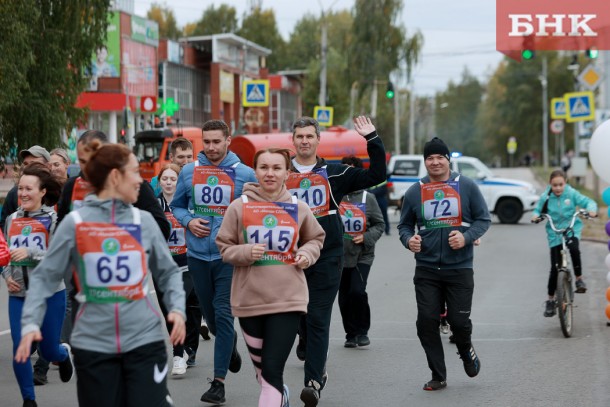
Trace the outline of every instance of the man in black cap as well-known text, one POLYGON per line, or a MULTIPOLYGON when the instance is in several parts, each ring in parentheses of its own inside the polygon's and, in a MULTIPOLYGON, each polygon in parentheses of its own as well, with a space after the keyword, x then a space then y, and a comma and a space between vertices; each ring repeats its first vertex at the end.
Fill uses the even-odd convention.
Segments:
POLYGON ((481 364, 471 342, 472 324, 470 317, 474 285, 473 274, 473 245, 489 228, 491 220, 485 201, 476 183, 467 177, 451 171, 449 149, 441 139, 435 137, 424 145, 424 158, 428 175, 409 188, 405 194, 398 230, 402 244, 415 254, 416 265, 414 281, 418 313, 416 325, 418 336, 425 352, 432 377, 424 386, 424 390, 439 390, 446 387, 446 371, 443 348, 439 331, 440 317, 447 304, 447 318, 451 326, 455 342, 466 373, 470 377, 475 377, 479 372, 481 364))
MULTIPOLYGON (((21 168, 25 167, 34 162, 38 162, 47 165, 51 159, 49 152, 45 148, 35 145, 27 149, 21 150, 18 155, 18 156, 21 161, 21 168)), ((0 230, 4 229, 6 218, 16 211, 18 207, 18 188, 16 184, 7 194, 4 205, 2 206, 2 210, 0 214, 0 230)))

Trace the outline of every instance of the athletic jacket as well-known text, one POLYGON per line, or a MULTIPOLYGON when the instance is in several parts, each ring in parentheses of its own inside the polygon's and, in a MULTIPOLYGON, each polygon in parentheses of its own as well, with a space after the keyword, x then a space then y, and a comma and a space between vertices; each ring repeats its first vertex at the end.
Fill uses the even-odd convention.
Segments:
MULTIPOLYGON (((547 212, 551 217, 557 229, 562 229, 568 227, 575 212, 578 206, 590 212, 597 212, 597 205, 595 201, 583 195, 578 191, 569 185, 566 185, 562 194, 558 197, 551 191, 551 187, 547 186, 540 199, 536 208, 533 212, 533 216, 540 216, 544 205, 548 200, 547 212)), ((550 247, 561 245, 561 237, 551 229, 550 225, 547 221, 546 227, 547 237, 550 247)), ((581 238, 582 229, 583 225, 581 220, 577 218, 574 225, 574 236, 579 239, 581 238)))
MULTIPOLYGON (((215 216, 205 216, 193 213, 194 209, 192 195, 192 181, 195 163, 189 163, 184 166, 179 174, 176 191, 173 199, 170 205, 175 218, 186 228, 188 253, 187 251, 187 256, 196 258, 205 261, 212 261, 222 259, 215 242, 216 236, 223 220, 223 217, 215 216), (208 237, 196 238, 188 228, 188 223, 196 217, 204 219, 208 221, 207 225, 212 231, 208 237)), ((237 155, 229 151, 219 166, 226 167, 235 166, 235 180, 234 199, 241 196, 244 183, 249 182, 257 182, 253 169, 241 163, 237 155)), ((204 166, 213 166, 202 151, 197 156, 199 165, 204 166)))
MULTIPOLYGON (((57 217, 54 208, 44 205, 38 210, 31 212, 27 212, 27 217, 20 207, 6 219, 4 235, 9 236, 9 231, 12 223, 15 218, 22 218, 26 217, 33 218, 50 218, 49 243, 55 230, 57 217)), ((29 280, 35 267, 25 266, 14 266, 8 265, 3 270, 2 275, 5 280, 10 276, 21 286, 21 291, 14 293, 9 293, 9 295, 19 297, 25 297, 27 288, 25 278, 29 280)), ((28 249, 28 258, 39 261, 44 258, 46 251, 38 249, 35 245, 31 245, 28 249)), ((65 285, 63 281, 54 287, 53 293, 65 289, 65 285)))
POLYGON ((5 266, 9 263, 10 259, 10 254, 7 243, 1 230, 0 231, 0 267, 5 266))
MULTIPOLYGON (((118 353, 127 352, 143 345, 164 339, 165 324, 154 303, 155 299, 150 293, 151 272, 163 293, 163 300, 168 310, 179 313, 185 318, 185 294, 183 288, 182 276, 169 251, 167 244, 150 212, 135 209, 140 212, 141 224, 141 244, 146 254, 147 266, 144 288, 146 295, 143 299, 114 303, 98 303, 84 302, 80 291, 76 298, 82 303, 76 316, 70 343, 76 348, 103 353, 118 353)), ((32 272, 30 279, 30 286, 23 310, 22 323, 22 336, 30 332, 40 329, 46 309, 46 299, 52 295, 55 287, 64 277, 65 270, 75 266, 79 272, 83 266, 79 259, 75 240, 76 224, 74 215, 68 215, 58 226, 53 240, 45 257, 32 272)), ((94 193, 85 197, 84 206, 76 211, 84 222, 114 223, 125 224, 134 223, 133 206, 114 199, 100 200, 94 193)))
MULTIPOLYGON (((317 162, 313 169, 326 168, 330 189, 331 198, 329 208, 332 213, 327 216, 316 218, 326 233, 321 257, 343 256, 343 226, 338 211, 338 207, 344 196, 348 193, 368 188, 376 185, 386 180, 385 152, 382 140, 375 131, 366 136, 367 144, 367 151, 370 158, 370 169, 357 168, 342 164, 327 164, 323 158, 317 157, 317 162)), ((290 171, 299 172, 293 165, 290 171)))
MULTIPOLYGON (((308 292, 307 283, 303 271, 296 266, 290 265, 275 265, 253 266, 254 261, 251 256, 252 244, 245 244, 243 220, 243 199, 239 198, 230 203, 216 240, 224 261, 235 266, 232 279, 231 298, 232 314, 237 317, 247 317, 284 312, 307 312, 308 292)), ((292 255, 302 255, 308 259, 309 265, 313 265, 319 257, 325 236, 325 232, 316 220, 307 204, 296 200, 298 207, 298 236, 294 237, 296 243, 292 255)), ((261 189, 259 184, 249 183, 244 186, 243 193, 250 202, 270 202, 269 198, 261 189)), ((293 199, 284 186, 281 195, 276 201, 290 203, 293 199)))
MULTIPOLYGON (((366 229, 363 244, 355 244, 352 240, 344 239, 344 262, 343 267, 352 268, 361 263, 364 264, 372 265, 374 258, 374 252, 376 243, 384 232, 385 228, 385 223, 374 193, 367 193, 365 202, 366 206, 366 229)), ((363 198, 364 191, 358 191, 347 195, 343 199, 343 201, 353 203, 361 203, 363 198)))
MULTIPOLYGON (((163 235, 166 239, 169 238, 171 227, 164 214, 157 202, 156 197, 150 185, 147 181, 143 181, 141 185, 137 200, 133 206, 137 208, 148 212, 152 215, 159 227, 163 235)), ((58 223, 61 223, 64 218, 71 210, 71 200, 75 182, 77 177, 73 177, 68 179, 64 185, 58 204, 57 217, 58 215, 58 223)), ((78 176, 82 176, 82 171, 78 176)))
MULTIPOLYGON (((490 226, 491 220, 487 205, 476 183, 470 179, 453 171, 448 179, 455 180, 459 175, 459 194, 461 203, 462 219, 462 225, 454 227, 433 228, 427 229, 423 227, 422 208, 420 183, 415 183, 406 191, 398 228, 401 242, 407 249, 409 239, 414 235, 416 225, 422 240, 420 253, 415 253, 416 265, 438 269, 448 269, 473 268, 473 242, 484 234, 490 226), (450 247, 448 241, 451 230, 459 230, 465 237, 465 247, 455 250, 450 247)), ((421 183, 429 183, 431 179, 427 176, 421 179, 421 183)))

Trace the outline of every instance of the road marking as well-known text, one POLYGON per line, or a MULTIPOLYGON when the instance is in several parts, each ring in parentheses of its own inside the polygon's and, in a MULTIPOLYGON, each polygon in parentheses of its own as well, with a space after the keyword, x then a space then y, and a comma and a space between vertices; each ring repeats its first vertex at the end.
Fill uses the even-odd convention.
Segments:
POLYGON ((5 335, 10 334, 11 330, 10 329, 8 330, 0 331, 0 336, 4 336, 5 335))

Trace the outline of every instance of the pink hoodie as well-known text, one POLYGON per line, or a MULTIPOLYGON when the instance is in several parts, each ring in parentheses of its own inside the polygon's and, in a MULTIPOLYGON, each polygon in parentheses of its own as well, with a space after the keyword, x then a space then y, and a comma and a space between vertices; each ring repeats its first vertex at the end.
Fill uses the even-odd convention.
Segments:
MULTIPOLYGON (((251 255, 252 245, 245 243, 243 232, 244 227, 242 221, 243 201, 241 197, 232 202, 226 212, 220 229, 216 238, 216 243, 224 261, 235 266, 232 283, 231 296, 232 313, 236 317, 249 317, 284 312, 307 312, 308 292, 305 276, 301 269, 293 265, 277 265, 253 266, 254 260, 251 255)), ((307 258, 311 267, 319 257, 325 235, 324 231, 315 218, 308 206, 304 202, 298 201, 298 234, 294 240, 302 245, 295 244, 293 255, 301 255, 307 258)), ((272 202, 257 183, 246 183, 242 193, 247 196, 249 202, 272 202)), ((292 203, 292 197, 284 186, 277 202, 292 203)))

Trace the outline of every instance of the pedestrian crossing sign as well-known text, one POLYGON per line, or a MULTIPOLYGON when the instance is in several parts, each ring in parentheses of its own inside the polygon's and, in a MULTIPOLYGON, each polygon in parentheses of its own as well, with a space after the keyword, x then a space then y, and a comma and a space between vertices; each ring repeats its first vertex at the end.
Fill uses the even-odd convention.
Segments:
POLYGON ((315 106, 314 111, 314 118, 318 121, 319 125, 326 127, 332 126, 334 109, 333 107, 323 106, 315 106))
POLYGON ((566 107, 566 121, 571 123, 581 121, 586 121, 595 120, 595 108, 593 92, 573 92, 564 94, 564 98, 566 107))
POLYGON ((551 118, 554 119, 565 119, 566 117, 566 104, 565 100, 562 96, 561 98, 552 98, 551 101, 551 118))
POLYGON ((264 107, 269 106, 269 80, 244 80, 242 90, 242 105, 245 107, 264 107))

